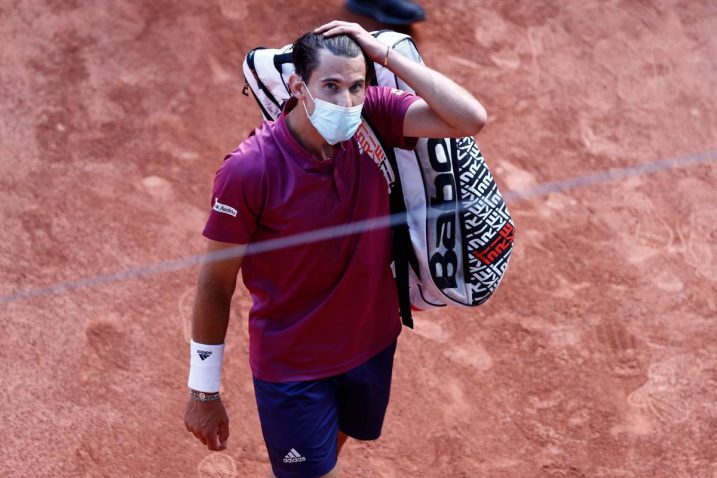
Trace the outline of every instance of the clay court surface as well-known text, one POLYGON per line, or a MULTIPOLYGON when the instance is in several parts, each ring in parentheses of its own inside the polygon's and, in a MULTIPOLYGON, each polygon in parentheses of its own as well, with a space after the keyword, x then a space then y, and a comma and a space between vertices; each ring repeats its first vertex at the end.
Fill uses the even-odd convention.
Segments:
MULTIPOLYGON (((477 140, 508 201, 517 226, 516 250, 500 292, 479 309, 427 312, 417 316, 415 332, 405 329, 398 343, 392 401, 381 440, 371 443, 349 442, 340 459, 343 477, 717 477, 717 99, 717 5, 711 1, 422 1, 430 20, 411 30, 427 63, 467 87, 486 105, 491 120, 477 140), (640 165, 649 167, 612 177, 591 175, 640 165), (544 184, 588 177, 569 189, 544 184)), ((269 472, 248 369, 246 319, 250 299, 242 287, 235 296, 223 381, 231 431, 228 450, 212 454, 185 430, 188 323, 198 271, 194 265, 145 276, 134 275, 73 290, 55 289, 28 298, 26 292, 89 277, 138 269, 203 253, 202 227, 209 211, 213 175, 222 160, 261 119, 253 99, 242 96, 241 61, 250 47, 284 45, 306 30, 335 18, 362 20, 344 9, 342 1, 133 1, 25 0, 0 3, 0 212, 4 234, 0 246, 0 419, 0 477, 265 477, 269 472)))

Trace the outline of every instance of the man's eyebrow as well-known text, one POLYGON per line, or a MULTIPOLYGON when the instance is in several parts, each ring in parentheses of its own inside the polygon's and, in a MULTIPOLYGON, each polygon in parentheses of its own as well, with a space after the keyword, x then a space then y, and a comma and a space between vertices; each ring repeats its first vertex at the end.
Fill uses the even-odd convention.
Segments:
MULTIPOLYGON (((341 78, 328 76, 329 77, 324 77, 319 80, 322 82, 332 82, 341 83, 342 79, 341 78)), ((350 81, 350 83, 354 83, 365 82, 365 78, 361 77, 356 79, 352 81, 350 81)))

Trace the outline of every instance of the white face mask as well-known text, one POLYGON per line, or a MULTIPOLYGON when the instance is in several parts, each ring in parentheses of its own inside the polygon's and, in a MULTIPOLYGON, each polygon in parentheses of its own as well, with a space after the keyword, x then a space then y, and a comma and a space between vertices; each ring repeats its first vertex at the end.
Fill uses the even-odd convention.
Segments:
POLYGON ((303 103, 307 115, 315 128, 328 144, 333 145, 351 138, 358 128, 361 122, 361 115, 363 104, 351 107, 344 107, 319 99, 315 99, 310 93, 306 84, 302 82, 308 94, 314 102, 315 106, 313 114, 309 115, 305 102, 303 103))

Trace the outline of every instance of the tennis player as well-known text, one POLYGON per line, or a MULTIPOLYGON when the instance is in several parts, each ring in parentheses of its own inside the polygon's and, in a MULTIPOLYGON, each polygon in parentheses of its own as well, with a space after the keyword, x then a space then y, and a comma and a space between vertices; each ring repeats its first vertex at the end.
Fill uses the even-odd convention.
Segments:
POLYGON ((387 48, 357 24, 334 21, 298 38, 292 50, 296 73, 289 78, 290 98, 277 121, 265 122, 228 155, 215 176, 210 216, 202 234, 208 239, 207 253, 227 253, 228 258, 203 262, 193 314, 189 382, 190 392, 185 415, 185 426, 210 450, 226 449, 230 423, 219 393, 223 352, 231 301, 239 271, 254 303, 249 313, 249 356, 262 431, 275 477, 338 477, 337 456, 349 436, 358 440, 375 440, 380 436, 390 392, 393 359, 401 324, 396 288, 391 269, 391 232, 388 227, 257 254, 241 254, 251 244, 279 240, 315 230, 383 217, 390 213, 385 178, 353 136, 364 116, 387 147, 413 148, 418 137, 462 137, 477 134, 486 122, 486 112, 480 102, 452 80, 387 48), (385 87, 369 86, 372 62, 383 64, 415 90, 416 95, 385 87))

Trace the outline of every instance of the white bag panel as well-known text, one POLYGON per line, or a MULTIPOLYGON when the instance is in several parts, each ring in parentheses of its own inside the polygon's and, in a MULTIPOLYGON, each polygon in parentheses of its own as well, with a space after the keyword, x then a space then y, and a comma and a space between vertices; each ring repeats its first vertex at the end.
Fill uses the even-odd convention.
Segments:
POLYGON ((271 119, 275 119, 281 114, 281 110, 279 106, 289 99, 290 95, 288 89, 288 78, 294 71, 294 66, 290 63, 282 65, 282 72, 277 71, 274 62, 274 56, 286 53, 291 50, 291 44, 279 49, 256 49, 253 53, 254 67, 257 72, 261 72, 261 80, 263 84, 271 93, 279 105, 275 103, 268 97, 260 86, 256 77, 250 68, 248 55, 244 60, 242 68, 245 77, 257 99, 270 115, 271 119))

